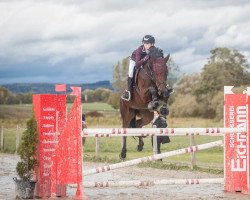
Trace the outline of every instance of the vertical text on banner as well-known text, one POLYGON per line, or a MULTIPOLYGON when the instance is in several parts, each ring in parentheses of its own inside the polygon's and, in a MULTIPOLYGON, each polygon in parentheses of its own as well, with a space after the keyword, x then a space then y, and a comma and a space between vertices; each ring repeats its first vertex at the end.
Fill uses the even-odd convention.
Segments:
MULTIPOLYGON (((227 133, 224 138, 225 142, 224 152, 225 150, 224 165, 225 189, 226 191, 233 192, 243 192, 248 189, 247 184, 247 136, 246 132, 244 133, 227 133)), ((232 127, 242 128, 246 128, 247 117, 246 94, 234 94, 232 91, 233 86, 224 86, 224 123, 225 127, 234 128, 232 127)))
MULTIPOLYGON (((35 195, 39 197, 49 197, 51 192, 51 158, 57 145, 60 135, 63 130, 64 126, 66 122, 66 95, 36 94, 38 95, 33 95, 33 101, 35 114, 38 125, 38 141, 37 152, 38 166, 36 172, 37 180, 35 191, 35 195)), ((58 192, 58 196, 66 196, 66 186, 58 185, 57 188, 58 192)))

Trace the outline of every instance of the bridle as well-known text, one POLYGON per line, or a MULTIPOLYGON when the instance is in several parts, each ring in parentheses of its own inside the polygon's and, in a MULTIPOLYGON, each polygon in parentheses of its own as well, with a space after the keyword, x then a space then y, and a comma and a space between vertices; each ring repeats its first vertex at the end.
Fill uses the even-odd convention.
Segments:
MULTIPOLYGON (((146 64, 146 68, 147 66, 148 71, 143 68, 145 67, 141 66, 141 68, 145 75, 149 77, 150 80, 154 83, 157 88, 159 88, 162 84, 163 85, 165 86, 166 84, 166 80, 165 80, 161 82, 157 82, 159 83, 158 86, 158 87, 157 86, 156 82, 157 84, 156 74, 154 73, 157 73, 153 71, 155 70, 152 70, 150 66, 150 62, 149 60, 146 64), (149 74, 148 72, 149 70, 149 74)), ((157 68, 157 64, 159 66, 162 66, 157 63, 153 63, 153 67, 156 66, 157 68)))

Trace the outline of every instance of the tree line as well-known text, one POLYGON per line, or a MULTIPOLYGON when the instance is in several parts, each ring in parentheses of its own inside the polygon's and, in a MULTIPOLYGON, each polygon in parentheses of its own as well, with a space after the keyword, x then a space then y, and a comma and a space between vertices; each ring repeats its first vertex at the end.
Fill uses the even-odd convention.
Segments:
POLYGON ((224 47, 222 48, 216 48, 210 51, 211 54, 207 62, 202 69, 201 73, 197 74, 185 75, 178 81, 175 88, 175 92, 172 97, 170 103, 171 111, 171 115, 175 117, 194 117, 215 118, 219 120, 223 119, 224 93, 224 86, 235 86, 234 92, 242 92, 250 82, 249 64, 246 59, 244 55, 237 50, 232 50, 228 48, 224 47))
MULTIPOLYGON (((3 87, 0 87, 0 104, 10 105, 13 104, 31 104, 32 102, 32 97, 33 93, 20 93, 16 94, 3 87)), ((104 102, 108 103, 109 101, 110 94, 112 94, 112 90, 105 88, 98 88, 94 90, 88 89, 84 90, 81 95, 83 103, 84 102, 104 102)), ((68 95, 67 96, 67 103, 72 103, 74 100, 74 96, 68 95)))

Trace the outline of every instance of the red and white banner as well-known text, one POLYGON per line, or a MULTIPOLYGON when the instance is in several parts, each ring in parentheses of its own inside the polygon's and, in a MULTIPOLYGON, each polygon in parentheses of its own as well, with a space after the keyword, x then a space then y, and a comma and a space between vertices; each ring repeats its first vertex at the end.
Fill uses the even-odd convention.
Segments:
MULTIPOLYGON (((36 94, 38 95, 33 95, 33 101, 35 114, 38 125, 38 141, 37 152, 38 166, 36 172, 37 180, 38 180, 36 184, 35 195, 39 197, 47 197, 51 195, 51 172, 52 156, 57 146, 60 136, 64 128, 66 121, 66 95, 36 94)), ((58 196, 66 196, 66 186, 61 185, 57 185, 57 192, 56 190, 58 196)))
MULTIPOLYGON (((248 172, 247 161, 247 156, 249 156, 247 150, 247 136, 246 132, 244 133, 239 133, 230 133, 226 134, 224 138, 225 143, 224 152, 225 150, 224 166, 225 190, 231 192, 237 192, 235 191, 243 192, 248 189, 247 183, 248 184, 247 176, 248 172)), ((233 86, 224 86, 224 123, 225 127, 234 128, 234 127, 239 128, 246 128, 247 117, 246 94, 234 94, 232 91, 233 86)))

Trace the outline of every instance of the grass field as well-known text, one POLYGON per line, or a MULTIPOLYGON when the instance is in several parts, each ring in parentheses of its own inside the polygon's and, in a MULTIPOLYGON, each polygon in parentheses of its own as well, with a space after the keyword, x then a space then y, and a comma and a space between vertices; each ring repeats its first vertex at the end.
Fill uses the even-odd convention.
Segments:
MULTIPOLYGON (((15 147, 16 127, 18 123, 21 127, 19 134, 24 131, 26 121, 32 114, 32 105, 0 105, 0 125, 4 127, 4 148, 3 152, 15 152, 15 147)), ((121 148, 121 137, 117 138, 100 138, 100 150, 99 159, 95 158, 95 138, 87 138, 85 145, 83 148, 84 152, 84 159, 87 160, 109 162, 119 162, 119 155, 121 148)), ((110 127, 112 128, 121 126, 120 114, 109 105, 104 103, 83 103, 83 112, 87 113, 93 111, 98 111, 103 113, 103 117, 93 117, 87 116, 86 120, 89 128, 94 127, 110 127)), ((212 149, 200 151, 195 154, 196 155, 197 165, 208 167, 216 167, 223 168, 223 147, 218 147, 212 149)), ((223 123, 209 119, 191 118, 167 118, 168 127, 222 127, 223 123)), ((138 139, 130 137, 127 140, 127 160, 145 156, 152 155, 151 137, 144 138, 144 149, 141 153, 136 151, 136 147, 138 144, 138 139)), ((189 136, 174 136, 170 138, 172 143, 162 145, 162 152, 170 151, 190 146, 190 141, 189 136)), ((163 159, 163 163, 174 163, 177 165, 190 165, 190 154, 186 154, 163 159)), ((223 139, 222 137, 195 136, 195 140, 196 144, 200 144, 223 139)), ((68 111, 73 104, 67 104, 68 111)), ((146 126, 150 128, 150 125, 146 126)))
POLYGON ((116 110, 110 105, 106 103, 101 103, 97 102, 99 103, 95 102, 97 103, 84 103, 82 104, 82 108, 83 112, 90 111, 110 111, 115 112, 116 110))
MULTIPOLYGON (((197 165, 201 166, 221 168, 223 167, 223 147, 217 147, 210 149, 196 152, 195 157, 196 155, 197 165)), ((104 161, 113 162, 119 162, 119 155, 121 148, 121 138, 100 138, 100 156, 104 161)), ((127 140, 127 160, 152 155, 151 137, 144 138, 144 150, 141 152, 137 152, 136 147, 138 144, 138 139, 130 137, 127 140)), ((161 151, 164 152, 175 150, 190 146, 190 140, 189 136, 174 136, 170 137, 171 143, 162 145, 161 151)), ((84 157, 88 160, 94 158, 95 154, 95 138, 87 138, 84 148, 84 157)), ((183 165, 190 165, 191 155, 189 154, 180 155, 171 157, 162 160, 166 163, 170 163, 174 162, 183 165)), ((196 145, 206 143, 223 139, 222 137, 198 136, 195 137, 195 141, 196 145)))

